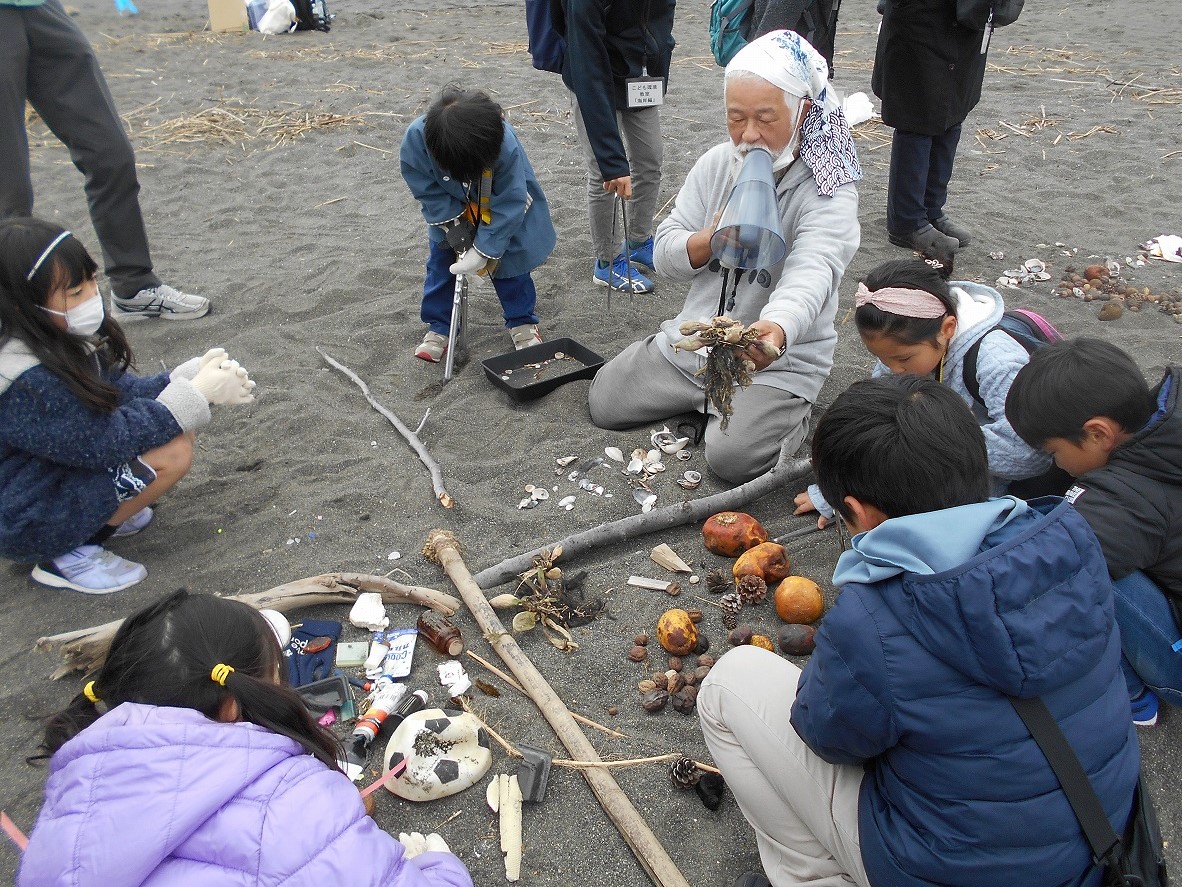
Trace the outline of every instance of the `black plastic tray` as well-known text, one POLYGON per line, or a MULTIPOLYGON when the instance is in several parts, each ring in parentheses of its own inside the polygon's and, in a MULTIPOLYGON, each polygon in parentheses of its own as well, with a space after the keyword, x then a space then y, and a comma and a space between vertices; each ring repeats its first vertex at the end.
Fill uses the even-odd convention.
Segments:
POLYGON ((489 380, 497 387, 505 391, 515 400, 522 401, 536 399, 571 381, 592 378, 604 362, 603 358, 569 337, 562 337, 517 351, 484 360, 482 365, 489 380), (565 355, 564 359, 554 359, 559 352, 565 355))

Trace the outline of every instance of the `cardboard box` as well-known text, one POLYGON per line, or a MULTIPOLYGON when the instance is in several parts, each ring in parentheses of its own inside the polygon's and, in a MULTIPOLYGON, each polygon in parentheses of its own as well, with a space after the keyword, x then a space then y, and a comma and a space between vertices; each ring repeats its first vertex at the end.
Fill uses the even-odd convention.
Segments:
POLYGON ((215 32, 244 32, 250 30, 247 10, 245 0, 208 0, 208 7, 211 30, 215 32))

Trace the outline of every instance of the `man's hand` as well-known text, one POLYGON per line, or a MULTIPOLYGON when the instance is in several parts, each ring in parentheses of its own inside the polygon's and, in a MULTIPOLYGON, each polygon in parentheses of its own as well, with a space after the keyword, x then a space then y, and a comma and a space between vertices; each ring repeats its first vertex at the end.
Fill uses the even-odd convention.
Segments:
POLYGON ((748 326, 747 330, 757 332, 759 341, 765 344, 753 343, 747 347, 745 354, 755 365, 757 371, 763 370, 777 360, 786 344, 786 337, 782 328, 776 323, 761 319, 748 326))
POLYGON ((604 181, 603 186, 604 190, 615 194, 625 200, 631 199, 632 195, 632 184, 630 175, 610 180, 604 181))
POLYGON ((711 223, 706 227, 692 234, 687 242, 686 248, 691 267, 697 269, 706 265, 712 257, 710 243, 722 213, 721 208, 715 215, 711 223))

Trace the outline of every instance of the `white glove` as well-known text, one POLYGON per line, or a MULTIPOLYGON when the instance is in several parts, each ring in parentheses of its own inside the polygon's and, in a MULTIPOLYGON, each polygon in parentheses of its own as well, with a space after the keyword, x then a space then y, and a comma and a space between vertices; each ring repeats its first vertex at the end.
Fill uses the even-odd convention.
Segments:
POLYGON ((192 381, 194 385, 210 404, 243 404, 252 402, 255 398, 251 392, 256 384, 249 379, 247 371, 235 360, 223 360, 219 362, 214 361, 203 366, 192 381))
POLYGON ((474 274, 482 269, 487 263, 488 259, 477 251, 475 248, 468 248, 449 268, 450 273, 454 275, 465 274, 474 274))
POLYGON ((429 852, 451 852, 449 847, 443 838, 437 833, 431 833, 425 836, 425 850, 429 852))
POLYGON ((228 356, 226 350, 220 347, 216 347, 206 352, 203 356, 191 358, 176 367, 170 374, 170 380, 174 381, 178 379, 193 380, 202 367, 211 362, 225 360, 228 356))
POLYGON ((418 832, 406 833, 404 832, 399 834, 398 840, 404 847, 405 853, 405 857, 409 859, 417 856, 426 850, 426 839, 424 835, 418 832))

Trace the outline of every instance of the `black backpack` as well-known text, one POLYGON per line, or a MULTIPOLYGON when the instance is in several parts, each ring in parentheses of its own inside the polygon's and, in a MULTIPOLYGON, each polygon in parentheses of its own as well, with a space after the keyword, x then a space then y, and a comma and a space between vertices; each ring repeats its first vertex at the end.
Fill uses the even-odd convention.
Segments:
POLYGON ((296 13, 297 19, 295 30, 316 30, 328 32, 331 26, 330 21, 331 17, 327 9, 326 0, 291 0, 296 13))
MULTIPOLYGON (((996 330, 1004 332, 1024 347, 1029 355, 1039 348, 1048 343, 1062 341, 1064 337, 1046 318, 1036 312, 1025 309, 1005 310, 998 323, 989 332, 996 330)), ((987 409, 980 395, 980 388, 976 370, 979 349, 985 336, 981 336, 970 347, 966 353, 962 365, 962 377, 964 385, 975 401, 987 409)))

